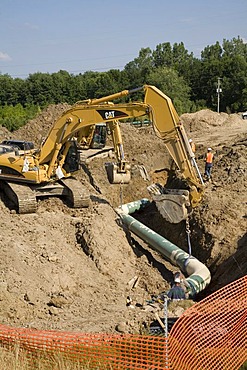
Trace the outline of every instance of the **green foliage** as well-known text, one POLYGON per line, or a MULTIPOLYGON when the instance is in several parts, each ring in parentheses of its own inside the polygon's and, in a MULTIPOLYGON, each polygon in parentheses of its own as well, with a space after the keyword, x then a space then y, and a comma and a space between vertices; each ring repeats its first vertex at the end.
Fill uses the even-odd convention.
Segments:
MULTIPOLYGON (((217 110, 217 85, 219 77, 222 91, 220 95, 220 111, 235 112, 247 110, 247 44, 239 37, 230 40, 223 40, 222 46, 218 41, 213 45, 206 46, 201 54, 201 58, 195 58, 184 46, 183 42, 172 45, 168 42, 158 44, 154 51, 147 47, 140 50, 139 55, 127 64, 122 71, 113 69, 106 72, 98 72, 88 71, 84 74, 74 75, 62 70, 51 74, 38 72, 31 75, 25 80, 13 78, 7 75, 0 75, 0 107, 7 105, 14 107, 20 104, 22 107, 39 106, 43 108, 48 105, 66 102, 72 105, 77 101, 109 95, 122 90, 136 88, 148 83, 156 85, 166 94, 171 97, 179 113, 186 112, 192 112, 199 109, 206 108, 217 110)), ((17 110, 17 117, 8 117, 6 125, 12 129, 21 124, 23 115, 17 110)), ((139 99, 140 95, 136 94, 130 97, 134 100, 139 99)))
POLYGON ((139 53, 139 56, 125 66, 124 70, 129 81, 129 88, 134 88, 139 87, 145 84, 147 75, 152 71, 153 67, 153 63, 152 52, 150 48, 142 48, 139 53))
POLYGON ((87 72, 83 75, 84 79, 85 88, 87 92, 87 97, 91 99, 100 97, 112 94, 113 92, 117 92, 119 87, 119 77, 120 77, 117 71, 112 70, 108 72, 90 72, 92 71, 87 72))
POLYGON ((208 46, 203 50, 200 64, 198 67, 200 72, 197 79, 191 86, 193 91, 197 90, 197 94, 193 95, 199 99, 205 99, 208 107, 216 109, 217 103, 217 96, 216 92, 217 84, 217 79, 221 77, 221 84, 222 92, 220 95, 220 110, 225 111, 236 112, 244 110, 247 102, 246 96, 247 80, 247 45, 239 38, 234 38, 230 41, 224 39, 222 47, 217 41, 215 45, 208 46), (200 83, 201 88, 198 87, 200 83))
POLYGON ((6 127, 9 131, 13 131, 16 130, 22 126, 29 120, 33 118, 38 114, 36 113, 40 113, 40 109, 39 107, 34 105, 30 105, 24 108, 21 104, 14 105, 16 106, 8 105, 0 106, 0 125, 6 127))
POLYGON ((157 45, 156 49, 153 53, 154 66, 158 68, 161 67, 172 67, 173 65, 173 58, 172 47, 170 43, 168 42, 166 43, 165 43, 157 45))
POLYGON ((247 360, 241 367, 239 370, 247 370, 247 360))
POLYGON ((179 114, 191 111, 192 103, 189 98, 190 94, 190 89, 188 85, 184 80, 182 76, 181 78, 174 69, 167 67, 159 67, 154 70, 147 76, 147 80, 148 84, 154 85, 162 91, 171 98, 179 114))
POLYGON ((153 52, 153 63, 155 69, 161 67, 167 67, 175 69, 181 77, 182 76, 189 83, 192 72, 193 66, 196 60, 193 56, 193 53, 189 53, 185 48, 183 43, 175 43, 172 47, 170 43, 162 43, 164 44, 159 44, 153 52))
POLYGON ((23 103, 19 100, 21 100, 21 91, 23 90, 25 83, 23 80, 19 79, 13 80, 10 76, 6 75, 0 75, 0 105, 9 104, 9 105, 14 104, 23 103))

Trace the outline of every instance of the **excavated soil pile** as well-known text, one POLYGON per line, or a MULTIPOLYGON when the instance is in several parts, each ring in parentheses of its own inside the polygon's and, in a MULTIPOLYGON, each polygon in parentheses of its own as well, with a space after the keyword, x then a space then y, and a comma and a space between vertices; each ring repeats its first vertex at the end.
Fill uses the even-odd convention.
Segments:
MULTIPOLYGON (((87 332, 123 332, 130 333, 141 332, 154 317, 154 313, 147 303, 152 296, 167 290, 172 279, 172 273, 177 269, 135 236, 128 234, 114 209, 121 204, 148 197, 147 186, 154 182, 166 180, 171 161, 162 141, 156 137, 151 127, 138 128, 122 123, 122 131, 126 156, 132 167, 132 182, 127 185, 112 185, 108 183, 104 165, 111 158, 97 158, 84 165, 78 176, 89 190, 91 195, 91 206, 86 209, 70 209, 60 199, 52 198, 39 201, 37 214, 19 215, 5 207, 5 195, 1 193, 0 205, 1 215, 0 258, 1 269, 0 288, 0 317, 3 324, 41 329, 75 330, 87 332)), ((206 110, 191 114, 186 114, 181 117, 188 134, 197 144, 196 156, 200 170, 204 170, 203 157, 208 146, 212 147, 215 154, 215 161, 212 174, 212 182, 207 183, 203 202, 193 213, 190 218, 192 254, 208 266, 212 273, 212 282, 204 294, 208 294, 247 273, 246 230, 246 168, 247 122, 236 115, 219 114, 206 110)), ((1 128, 0 139, 8 138, 31 140, 38 145, 58 116, 70 106, 60 105, 50 107, 38 117, 16 132, 11 133, 1 128)), ((145 212, 140 213, 136 217, 181 248, 188 250, 184 222, 173 226, 164 221, 152 203, 145 212)))

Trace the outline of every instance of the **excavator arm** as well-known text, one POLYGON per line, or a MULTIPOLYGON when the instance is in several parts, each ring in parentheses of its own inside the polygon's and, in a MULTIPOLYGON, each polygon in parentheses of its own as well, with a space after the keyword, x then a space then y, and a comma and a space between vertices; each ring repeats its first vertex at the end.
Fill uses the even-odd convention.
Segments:
MULTIPOLYGON (((162 216, 171 223, 177 223, 184 219, 186 219, 191 208, 196 207, 201 201, 204 190, 204 184, 186 133, 172 102, 170 98, 154 86, 144 85, 143 87, 128 91, 128 89, 105 98, 91 100, 87 103, 92 105, 109 101, 140 91, 144 91, 144 110, 152 123, 156 135, 164 141, 166 147, 177 167, 181 176, 185 181, 187 189, 168 189, 161 186, 153 185, 148 188, 162 216)), ((126 183, 129 179, 129 169, 124 160, 124 156, 122 148, 121 133, 118 125, 115 136, 118 140, 113 140, 115 149, 116 156, 118 160, 117 166, 112 166, 111 175, 112 182, 121 182, 121 176, 113 175, 117 173, 122 175, 126 172, 126 183), (120 165, 124 162, 124 166, 120 165)), ((120 105, 114 104, 114 109, 120 105)), ((133 117, 140 116, 135 114, 133 117)), ((136 103, 130 103, 131 106, 136 103)))
POLYGON ((154 86, 144 86, 145 94, 144 102, 152 107, 153 117, 153 126, 156 133, 164 142, 166 147, 177 167, 181 176, 185 181, 187 189, 168 189, 159 185, 151 185, 148 189, 152 196, 161 215, 168 221, 172 223, 178 223, 182 220, 187 218, 188 214, 192 208, 196 207, 201 201, 204 190, 204 183, 189 143, 187 135, 170 98, 164 94, 154 86))
POLYGON ((153 126, 157 136, 163 140, 172 158, 176 164, 182 175, 186 180, 190 186, 194 186, 200 190, 203 186, 203 181, 199 170, 196 164, 194 154, 189 143, 187 135, 170 98, 164 94, 154 86, 144 86, 145 96, 145 103, 151 106, 153 118, 153 126))

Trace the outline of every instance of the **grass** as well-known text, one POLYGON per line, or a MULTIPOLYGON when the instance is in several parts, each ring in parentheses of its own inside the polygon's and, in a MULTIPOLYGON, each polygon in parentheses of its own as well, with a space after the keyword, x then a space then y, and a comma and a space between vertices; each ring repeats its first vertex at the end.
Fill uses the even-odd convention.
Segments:
MULTIPOLYGON (((52 356, 48 357, 43 356, 32 358, 24 351, 20 351, 18 346, 11 351, 0 348, 0 369, 9 370, 103 370, 107 368, 99 364, 99 365, 91 367, 90 363, 86 364, 79 361, 68 359, 61 354, 56 354, 52 356)), ((247 362, 245 362, 239 370, 247 370, 247 362)), ((114 370, 111 367, 107 367, 108 370, 114 370)))
POLYGON ((51 356, 48 358, 43 355, 38 358, 37 357, 33 358, 23 351, 20 351, 17 346, 13 351, 9 351, 2 348, 0 348, 0 369, 9 370, 101 370, 105 368, 100 365, 92 367, 88 364, 83 364, 79 361, 67 359, 63 356, 58 354, 51 356))

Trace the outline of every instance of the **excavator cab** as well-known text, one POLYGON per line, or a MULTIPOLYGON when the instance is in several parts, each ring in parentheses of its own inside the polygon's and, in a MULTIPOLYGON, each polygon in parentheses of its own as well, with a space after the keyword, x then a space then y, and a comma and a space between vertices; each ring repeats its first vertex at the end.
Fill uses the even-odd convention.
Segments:
POLYGON ((99 149, 104 148, 106 144, 107 132, 106 124, 104 123, 100 124, 96 124, 91 144, 91 148, 94 149, 99 149))
MULTIPOLYGON (((70 142, 70 146, 68 150, 67 154, 65 158, 64 166, 63 167, 67 174, 68 173, 72 173, 78 171, 80 167, 80 161, 79 152, 77 146, 76 141, 72 140, 70 142)), ((63 147, 62 150, 63 152, 63 147)))

